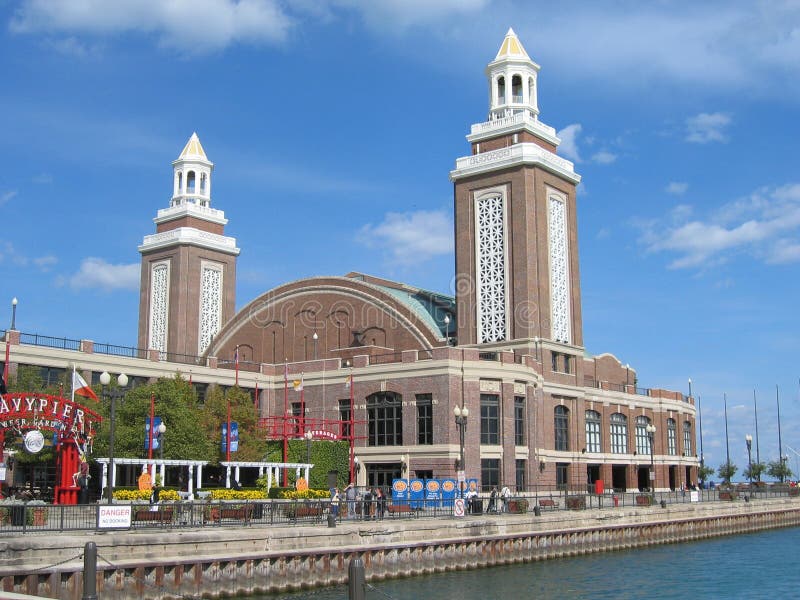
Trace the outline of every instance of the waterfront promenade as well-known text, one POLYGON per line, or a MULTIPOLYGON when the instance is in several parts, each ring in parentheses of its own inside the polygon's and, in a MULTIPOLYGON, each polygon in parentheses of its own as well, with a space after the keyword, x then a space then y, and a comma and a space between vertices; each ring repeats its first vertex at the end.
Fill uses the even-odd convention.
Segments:
POLYGON ((98 549, 97 589, 101 598, 154 598, 207 597, 308 588, 346 582, 349 559, 358 556, 364 560, 368 580, 479 567, 678 542, 800 524, 800 499, 787 497, 749 502, 736 501, 621 508, 616 510, 547 511, 536 517, 534 513, 372 521, 344 521, 333 528, 318 524, 299 527, 267 525, 237 528, 165 529, 31 535, 0 540, 0 591, 25 593, 57 598, 80 598, 82 589, 83 551, 86 542, 94 542, 98 549))

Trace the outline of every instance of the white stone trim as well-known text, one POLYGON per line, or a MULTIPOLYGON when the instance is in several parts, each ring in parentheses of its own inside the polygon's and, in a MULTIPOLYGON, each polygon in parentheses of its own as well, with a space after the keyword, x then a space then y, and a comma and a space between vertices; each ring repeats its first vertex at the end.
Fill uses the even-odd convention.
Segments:
POLYGON ((211 343, 222 326, 222 314, 224 290, 224 265, 220 263, 206 260, 202 260, 200 266, 200 286, 198 298, 198 355, 202 355, 211 343))
POLYGON ((556 146, 562 142, 557 136, 554 128, 543 123, 534 117, 524 113, 519 113, 511 116, 479 123, 472 124, 470 134, 465 137, 471 143, 517 131, 526 131, 556 146))
POLYGON ((571 309, 570 253, 568 229, 569 219, 567 197, 551 188, 547 188, 548 258, 549 262, 551 339, 568 343, 572 340, 571 309))
POLYGON ((169 231, 145 236, 142 244, 137 248, 141 253, 177 245, 193 245, 206 248, 233 255, 238 255, 241 251, 236 246, 236 238, 215 234, 188 227, 181 227, 169 231))
POLYGON ((224 211, 208 207, 204 207, 192 202, 183 202, 182 204, 164 209, 159 209, 157 213, 157 217, 153 219, 154 223, 158 224, 185 216, 191 216, 206 221, 222 225, 226 225, 228 221, 225 217, 224 211))
POLYGON ((506 185, 475 191, 473 205, 474 210, 475 244, 474 250, 476 279, 475 284, 477 339, 479 344, 502 341, 509 339, 509 268, 508 245, 508 191, 506 185))
POLYGON ((570 182, 576 184, 580 182, 581 176, 575 173, 573 163, 533 143, 519 143, 510 147, 456 159, 456 169, 450 172, 451 181, 482 173, 505 169, 515 166, 528 164, 540 166, 570 182))
POLYGON ((164 260, 151 263, 149 276, 150 288, 148 327, 148 349, 155 349, 162 353, 167 351, 169 324, 169 310, 170 288, 171 264, 169 260, 164 260))

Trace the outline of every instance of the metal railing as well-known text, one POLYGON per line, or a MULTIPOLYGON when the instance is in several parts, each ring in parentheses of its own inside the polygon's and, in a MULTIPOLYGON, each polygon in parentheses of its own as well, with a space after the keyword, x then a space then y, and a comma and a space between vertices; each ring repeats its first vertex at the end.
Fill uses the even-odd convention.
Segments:
POLYGON ((60 338, 36 334, 20 333, 20 343, 25 344, 44 347, 67 350, 79 351, 81 346, 80 340, 74 340, 66 338, 60 338))
MULTIPOLYGON (((454 499, 366 500, 360 496, 353 500, 343 499, 336 503, 329 500, 189 501, 157 504, 116 504, 112 506, 130 506, 130 524, 114 528, 123 530, 221 527, 280 526, 313 525, 328 521, 328 525, 351 521, 415 518, 448 518, 454 516, 454 499)), ((647 492, 609 490, 601 494, 589 493, 586 489, 558 491, 550 490, 518 492, 505 500, 484 492, 466 502, 466 514, 474 515, 542 513, 550 511, 658 507, 699 502, 747 502, 789 496, 800 496, 800 489, 777 485, 760 487, 743 485, 729 489, 684 490, 647 492)), ((25 504, 0 504, 0 537, 23 534, 100 530, 100 510, 109 506, 104 504, 74 505, 25 504)))

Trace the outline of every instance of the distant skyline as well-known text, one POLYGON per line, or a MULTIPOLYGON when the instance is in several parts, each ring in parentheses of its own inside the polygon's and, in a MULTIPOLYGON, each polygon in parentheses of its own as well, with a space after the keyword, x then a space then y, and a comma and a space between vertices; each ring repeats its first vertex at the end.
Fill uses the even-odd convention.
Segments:
POLYGON ((800 4, 785 1, 560 3, 476 0, 297 0, 210 0, 166 6, 162 0, 116 1, 0 0, 0 132, 0 213, 2 217, 0 323, 10 323, 11 297, 18 297, 17 328, 24 332, 134 346, 138 320, 139 243, 155 230, 152 218, 168 204, 172 189, 172 163, 195 130, 214 165, 212 203, 230 219, 226 231, 242 250, 238 265, 237 308, 281 283, 305 277, 358 271, 453 295, 454 280, 452 186, 447 177, 457 158, 469 154, 469 125, 487 119, 488 87, 484 72, 510 26, 539 66, 540 120, 558 130, 560 155, 572 161, 583 178, 577 198, 585 344, 588 353, 610 352, 637 371, 638 385, 688 391, 688 378, 701 402, 705 461, 715 469, 726 460, 722 394, 727 392, 731 455, 741 474, 748 463, 744 435, 754 435, 753 390, 757 393, 760 454, 763 462, 778 459, 776 384, 780 389, 782 439, 791 469, 800 474, 800 388, 797 266, 800 261, 800 177, 797 172, 800 107, 800 4))

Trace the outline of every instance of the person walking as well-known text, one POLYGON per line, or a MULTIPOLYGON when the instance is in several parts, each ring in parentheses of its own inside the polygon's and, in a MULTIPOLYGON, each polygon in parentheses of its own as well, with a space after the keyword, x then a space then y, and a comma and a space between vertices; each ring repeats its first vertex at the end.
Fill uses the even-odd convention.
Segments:
POLYGON ((355 519, 356 515, 356 506, 357 492, 352 482, 348 484, 345 490, 345 497, 347 504, 347 519, 355 519))
POLYGON ((497 490, 496 486, 492 488, 489 498, 489 503, 487 509, 487 513, 497 512, 497 490))
POLYGON ((509 512, 508 504, 511 497, 511 492, 508 486, 504 485, 500 492, 500 496, 502 501, 502 512, 506 513, 509 512))

